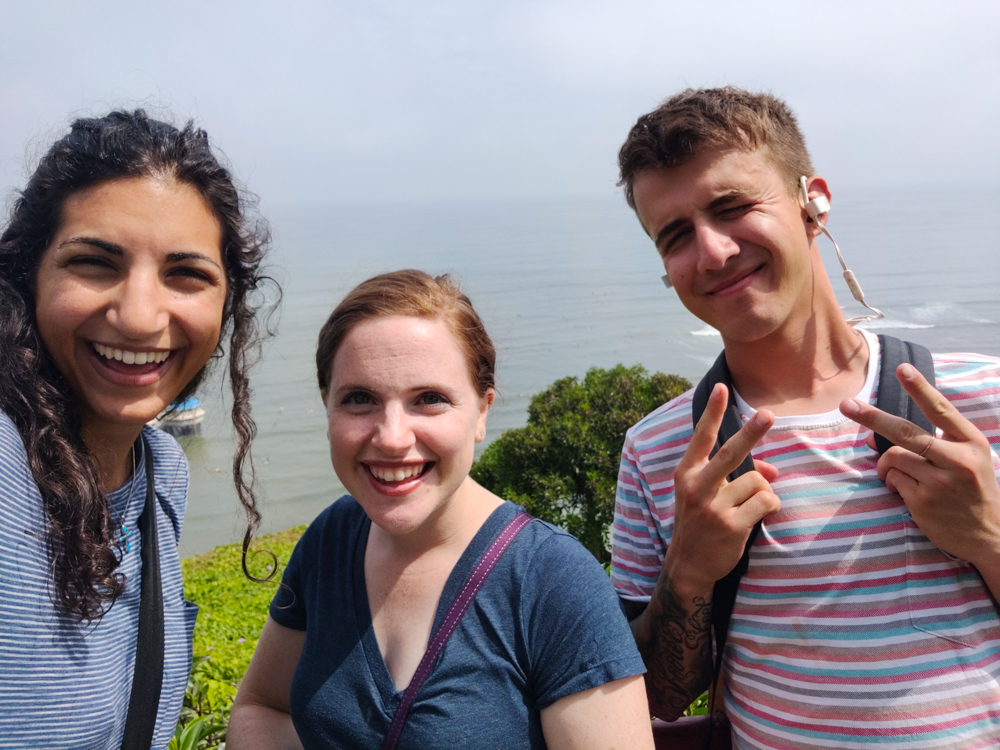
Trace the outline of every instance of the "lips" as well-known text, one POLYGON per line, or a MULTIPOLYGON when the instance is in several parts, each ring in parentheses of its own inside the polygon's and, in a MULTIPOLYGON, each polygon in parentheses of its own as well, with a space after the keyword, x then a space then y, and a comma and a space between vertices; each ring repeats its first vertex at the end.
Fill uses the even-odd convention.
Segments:
POLYGON ((420 484, 422 479, 430 470, 434 463, 429 462, 398 465, 381 465, 363 464, 374 487, 383 494, 396 495, 402 495, 411 491, 420 484))
POLYGON ((95 368, 104 378, 118 385, 127 386, 148 386, 159 380, 174 361, 173 351, 167 350, 138 351, 118 348, 93 342, 87 348, 95 368))
POLYGON ((742 290, 752 282, 757 272, 764 268, 764 263, 760 265, 748 268, 741 269, 736 272, 731 274, 723 281, 714 283, 705 294, 716 296, 725 296, 742 290))

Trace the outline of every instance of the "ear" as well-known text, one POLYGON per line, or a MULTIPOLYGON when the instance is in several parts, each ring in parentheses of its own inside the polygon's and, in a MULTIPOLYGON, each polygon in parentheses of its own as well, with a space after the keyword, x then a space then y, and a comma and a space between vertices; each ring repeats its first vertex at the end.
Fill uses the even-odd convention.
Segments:
POLYGON ((807 203, 816 199, 824 199, 828 206, 832 201, 832 196, 826 181, 821 176, 815 175, 804 179, 804 191, 801 187, 802 183, 800 179, 800 204, 802 208, 803 221, 806 225, 807 234, 811 237, 817 237, 822 231, 817 223, 825 224, 829 215, 829 207, 813 219, 806 207, 807 203))
POLYGON ((482 442, 485 437, 486 423, 489 410, 494 402, 495 398, 495 390, 491 388, 480 398, 480 410, 477 422, 477 426, 475 440, 476 444, 482 442))

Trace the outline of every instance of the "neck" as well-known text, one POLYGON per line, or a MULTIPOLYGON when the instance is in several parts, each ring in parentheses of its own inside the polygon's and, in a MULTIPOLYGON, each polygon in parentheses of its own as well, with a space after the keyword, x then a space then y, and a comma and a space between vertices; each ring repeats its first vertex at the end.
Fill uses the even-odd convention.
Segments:
POLYGON ((389 534, 373 523, 369 533, 369 549, 375 551, 379 558, 404 566, 421 558, 437 558, 441 555, 458 558, 486 520, 503 501, 498 497, 481 486, 470 477, 466 478, 452 499, 436 517, 431 517, 417 529, 407 534, 389 534))
POLYGON ((133 473, 133 458, 131 450, 142 428, 141 426, 112 426, 89 419, 84 415, 81 430, 81 436, 90 454, 96 462, 101 492, 108 493, 123 485, 133 473))
POLYGON ((817 288, 812 300, 809 316, 801 320, 790 320, 781 328, 765 338, 751 342, 724 340, 727 362, 736 390, 755 409, 767 408, 779 416, 823 413, 835 409, 843 399, 854 396, 864 385, 869 358, 864 337, 846 322, 824 272, 817 280, 817 288))

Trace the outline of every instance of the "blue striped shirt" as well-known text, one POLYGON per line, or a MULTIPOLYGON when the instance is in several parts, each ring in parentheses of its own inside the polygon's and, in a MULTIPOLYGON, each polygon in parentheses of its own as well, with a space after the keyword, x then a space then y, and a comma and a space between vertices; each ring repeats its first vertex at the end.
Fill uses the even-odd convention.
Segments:
MULTIPOLYGON (((119 570, 128 579, 125 591, 99 623, 81 623, 60 613, 52 603, 53 582, 44 540, 46 525, 39 491, 31 474, 20 435, 8 416, 0 411, 0 748, 85 748, 89 750, 120 748, 128 708, 136 649, 141 572, 139 519, 145 500, 145 471, 141 460, 134 478, 108 496, 116 518, 125 513, 125 523, 132 532, 130 552, 125 552, 119 570)), ((154 487, 158 501, 157 518, 165 619, 165 667, 153 747, 164 748, 172 737, 182 703, 191 663, 191 643, 197 607, 184 601, 177 543, 179 538, 188 489, 188 468, 185 456, 173 437, 148 427, 143 430, 154 454, 154 487)))

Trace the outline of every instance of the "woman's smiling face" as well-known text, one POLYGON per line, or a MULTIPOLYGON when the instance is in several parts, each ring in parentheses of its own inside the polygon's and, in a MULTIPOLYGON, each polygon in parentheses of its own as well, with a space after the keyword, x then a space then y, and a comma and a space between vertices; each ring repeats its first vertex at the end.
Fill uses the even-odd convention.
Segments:
POLYGON ((325 394, 332 462, 338 477, 376 525, 392 535, 407 534, 441 518, 461 495, 472 463, 475 444, 483 439, 492 391, 480 397, 472 382, 466 357, 445 321, 405 316, 371 318, 355 325, 345 337, 334 357, 329 391, 325 394))
POLYGON ((141 426, 169 405, 206 363, 219 342, 227 282, 222 263, 220 225, 197 189, 166 176, 117 179, 91 186, 68 197, 62 207, 60 225, 37 270, 35 311, 38 329, 47 350, 79 401, 84 427, 100 429, 107 424, 141 426))

